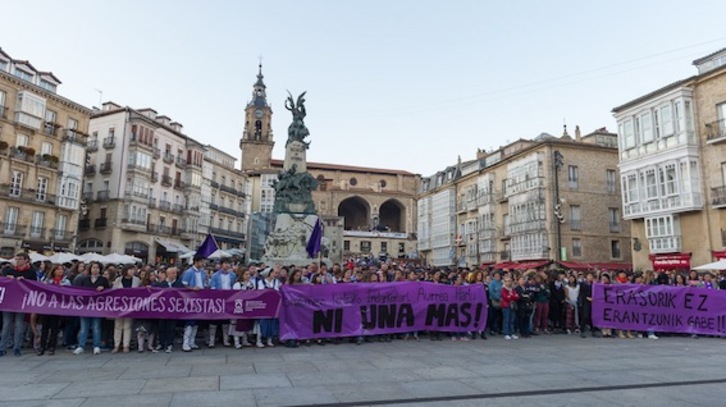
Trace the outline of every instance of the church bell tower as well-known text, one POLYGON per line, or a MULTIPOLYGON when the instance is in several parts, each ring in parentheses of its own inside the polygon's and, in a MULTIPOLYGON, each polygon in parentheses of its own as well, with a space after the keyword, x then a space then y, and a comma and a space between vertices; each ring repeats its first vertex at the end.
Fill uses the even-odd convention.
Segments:
POLYGON ((256 82, 253 86, 253 91, 252 98, 245 108, 245 124, 242 137, 240 141, 241 157, 241 170, 244 172, 267 169, 270 168, 270 162, 274 145, 271 123, 272 111, 266 99, 266 87, 263 81, 262 64, 260 63, 256 82))

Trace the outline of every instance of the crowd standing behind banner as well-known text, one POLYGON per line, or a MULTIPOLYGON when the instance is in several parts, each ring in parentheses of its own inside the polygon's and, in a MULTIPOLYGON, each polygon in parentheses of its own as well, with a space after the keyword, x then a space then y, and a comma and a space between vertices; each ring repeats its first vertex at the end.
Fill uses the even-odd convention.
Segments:
MULTIPOLYGON (((433 284, 478 285, 487 295, 488 316, 486 329, 465 333, 430 332, 427 337, 434 342, 447 336, 454 342, 501 335, 507 340, 553 334, 578 334, 585 339, 587 331, 593 336, 625 338, 645 337, 659 339, 654 332, 633 332, 625 330, 598 329, 592 325, 592 301, 593 283, 615 284, 668 285, 679 287, 693 287, 712 290, 726 289, 726 278, 717 279, 710 273, 647 272, 643 273, 610 272, 606 270, 579 272, 556 270, 484 270, 424 268, 409 264, 357 262, 352 259, 343 265, 334 264, 330 270, 325 264, 311 264, 305 268, 257 265, 246 267, 224 260, 213 265, 203 259, 195 258, 192 266, 182 270, 175 266, 104 266, 98 262, 66 264, 31 263, 28 254, 20 252, 15 257, 16 264, 3 267, 1 278, 35 280, 61 287, 70 285, 98 291, 120 288, 151 287, 193 290, 280 290, 283 285, 314 284, 340 284, 402 282, 428 282, 433 284)), ((173 352, 178 329, 182 330, 182 351, 189 352, 198 348, 197 339, 202 332, 206 347, 214 348, 219 337, 224 347, 273 347, 279 344, 279 323, 277 319, 214 321, 77 317, 69 317, 3 312, 0 342, 0 356, 4 356, 10 348, 15 356, 22 355, 23 344, 27 343, 39 355, 54 355, 59 339, 62 346, 76 354, 84 353, 91 332, 93 354, 99 354, 103 350, 130 353, 133 338, 138 352, 173 352)), ((424 332, 410 332, 405 334, 357 336, 349 338, 318 338, 292 339, 284 341, 285 346, 340 344, 344 341, 360 344, 373 341, 420 340, 424 332)))

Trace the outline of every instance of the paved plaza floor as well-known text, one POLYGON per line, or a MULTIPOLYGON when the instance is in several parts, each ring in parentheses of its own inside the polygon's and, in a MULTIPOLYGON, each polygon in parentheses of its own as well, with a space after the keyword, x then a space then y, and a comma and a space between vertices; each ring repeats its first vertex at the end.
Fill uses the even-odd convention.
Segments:
POLYGON ((554 335, 508 341, 498 337, 467 342, 395 341, 391 343, 348 344, 305 347, 237 350, 228 348, 205 349, 190 353, 128 354, 74 355, 66 351, 39 357, 28 352, 21 357, 7 356, 0 358, 0 406, 294 406, 498 406, 726 406, 726 340, 710 338, 695 339, 679 337, 656 340, 582 339, 577 336, 554 335))

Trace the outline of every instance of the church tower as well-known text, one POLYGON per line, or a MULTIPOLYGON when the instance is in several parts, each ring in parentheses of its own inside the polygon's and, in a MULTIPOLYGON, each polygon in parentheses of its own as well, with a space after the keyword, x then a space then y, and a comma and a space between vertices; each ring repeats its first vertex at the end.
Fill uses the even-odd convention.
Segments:
POLYGON ((243 134, 240 141, 241 157, 241 168, 243 172, 247 172, 257 170, 262 170, 270 168, 271 155, 274 144, 271 123, 272 111, 266 99, 266 87, 263 81, 262 64, 260 64, 256 82, 253 87, 252 99, 245 108, 245 124, 243 134))

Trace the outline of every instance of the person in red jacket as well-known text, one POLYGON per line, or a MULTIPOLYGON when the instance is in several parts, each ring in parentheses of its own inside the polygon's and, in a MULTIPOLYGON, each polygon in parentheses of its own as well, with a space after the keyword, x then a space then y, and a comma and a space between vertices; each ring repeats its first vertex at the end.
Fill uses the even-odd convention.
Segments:
POLYGON ((513 286, 511 277, 506 277, 504 280, 504 285, 502 286, 501 299, 501 306, 503 313, 503 325, 504 339, 508 340, 513 339, 519 339, 514 333, 514 326, 517 302, 520 297, 513 286))

